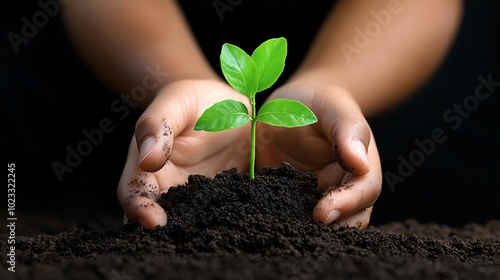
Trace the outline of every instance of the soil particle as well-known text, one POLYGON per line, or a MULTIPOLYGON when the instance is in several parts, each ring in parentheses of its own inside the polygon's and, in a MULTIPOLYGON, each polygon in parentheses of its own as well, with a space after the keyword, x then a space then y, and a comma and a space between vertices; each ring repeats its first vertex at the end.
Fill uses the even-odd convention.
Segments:
MULTIPOLYGON (((345 161, 342 158, 340 154, 340 149, 339 149, 337 144, 334 144, 334 155, 336 160, 343 169, 347 171, 352 173, 354 170, 355 169, 351 166, 347 165, 345 161)), ((334 143, 337 143, 337 131, 335 131, 333 138, 334 143)))
MULTIPOLYGON (((185 185, 171 188, 157 200, 169 215, 167 225, 149 231, 133 223, 113 229, 98 230, 83 226, 76 227, 53 234, 19 235, 16 240, 16 274, 9 272, 4 253, 0 279, 157 279, 162 276, 171 279, 406 279, 497 279, 500 274, 500 221, 492 221, 485 225, 474 224, 461 229, 453 229, 444 225, 420 224, 416 221, 396 222, 378 227, 370 226, 364 232, 354 228, 325 226, 312 220, 312 211, 321 195, 317 189, 317 179, 311 174, 298 172, 286 163, 279 168, 269 168, 257 173, 254 180, 249 181, 246 174, 238 174, 235 169, 225 170, 212 179, 193 174, 185 185)), ((0 244, 2 251, 7 252, 9 246, 4 238, 0 244)))
POLYGON ((129 182, 129 193, 130 193, 126 199, 127 203, 134 197, 138 196, 145 197, 153 199, 156 199, 158 195, 157 196, 157 191, 158 187, 155 185, 148 183, 146 177, 147 179, 147 175, 148 174, 144 175, 141 174, 140 176, 146 178, 144 179, 133 179, 133 180, 129 182))
POLYGON ((162 149, 165 153, 165 155, 167 159, 168 160, 170 156, 172 145, 171 138, 170 134, 171 136, 173 134, 172 129, 167 118, 163 117, 162 120, 164 128, 163 136, 167 139, 166 140, 163 145, 162 149))

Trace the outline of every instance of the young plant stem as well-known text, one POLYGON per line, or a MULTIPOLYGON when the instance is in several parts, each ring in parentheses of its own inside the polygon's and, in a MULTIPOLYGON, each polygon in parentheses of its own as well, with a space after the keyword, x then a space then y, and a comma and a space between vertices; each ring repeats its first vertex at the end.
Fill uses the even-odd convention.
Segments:
POLYGON ((251 96, 250 101, 252 107, 251 118, 251 125, 250 146, 250 152, 249 171, 249 179, 252 180, 254 179, 255 160, 256 140, 256 107, 255 98, 251 96))
POLYGON ((251 105, 251 114, 244 103, 234 100, 224 100, 216 103, 204 111, 195 124, 194 130, 202 130, 216 132, 240 127, 248 124, 248 120, 251 120, 250 149, 249 168, 248 175, 250 180, 254 180, 255 174, 256 148, 256 132, 257 120, 268 125, 291 128, 308 125, 317 122, 317 118, 312 111, 299 101, 280 98, 273 100, 262 105, 257 113, 255 94, 271 87, 282 73, 287 52, 287 44, 286 39, 281 37, 268 40, 255 49, 251 56, 238 47, 227 43, 223 45, 220 56, 221 68, 227 82, 238 92, 248 97, 251 105))

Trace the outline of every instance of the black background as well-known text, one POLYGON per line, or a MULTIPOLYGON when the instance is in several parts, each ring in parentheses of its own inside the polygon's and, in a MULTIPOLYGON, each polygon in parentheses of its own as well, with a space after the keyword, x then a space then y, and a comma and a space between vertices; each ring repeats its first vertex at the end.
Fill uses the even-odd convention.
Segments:
MULTIPOLYGON (((35 2, 21 1, 5 1, 1 10, 1 112, 1 158, 5 166, 2 173, 6 179, 7 163, 14 162, 16 166, 16 196, 17 211, 28 212, 64 213, 69 216, 85 214, 91 217, 104 213, 121 219, 122 212, 116 198, 116 188, 125 160, 130 138, 137 118, 141 112, 133 108, 123 121, 109 106, 119 98, 102 84, 86 67, 73 48, 64 31, 59 12, 25 44, 21 44, 16 55, 7 37, 10 32, 21 34, 23 16, 29 19, 41 9, 35 2), (115 127, 114 131, 104 135, 102 141, 69 173, 65 174, 62 183, 58 181, 51 166, 54 160, 64 164, 67 146, 75 148, 84 138, 82 131, 96 129, 103 118, 109 118, 115 127)), ((443 113, 452 108, 455 103, 462 104, 465 98, 474 94, 480 76, 500 82, 499 26, 500 6, 496 0, 480 1, 465 1, 465 14, 459 34, 448 56, 434 76, 408 100, 397 107, 369 121, 373 129, 381 156, 383 171, 397 174, 401 156, 406 159, 417 147, 413 141, 431 137, 431 132, 437 128, 443 129, 448 137, 444 143, 436 144, 435 151, 402 182, 395 184, 392 192, 385 179, 382 192, 371 218, 374 224, 410 218, 454 225, 500 218, 500 134, 498 130, 499 88, 486 100, 455 130, 443 118, 443 113)), ((277 86, 290 74, 299 63, 331 3, 327 1, 317 5, 304 1, 256 1, 244 0, 232 10, 224 12, 222 21, 210 1, 181 1, 194 33, 214 68, 218 69, 218 57, 222 43, 230 42, 250 51, 267 38, 282 36, 288 39, 289 49, 285 71, 278 81, 277 86)))

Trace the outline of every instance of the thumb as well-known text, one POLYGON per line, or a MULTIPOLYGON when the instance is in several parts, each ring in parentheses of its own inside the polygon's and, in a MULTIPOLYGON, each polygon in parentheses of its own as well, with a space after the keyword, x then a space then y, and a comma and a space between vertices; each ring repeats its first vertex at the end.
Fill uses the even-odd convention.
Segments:
POLYGON ((135 138, 139 153, 139 168, 144 171, 151 172, 157 171, 163 167, 169 159, 173 141, 173 136, 172 127, 170 124, 168 117, 162 116, 164 117, 153 116, 148 113, 142 115, 139 119, 136 124, 135 138))
POLYGON ((364 119, 360 116, 355 115, 338 121, 333 132, 333 148, 336 159, 340 166, 346 171, 356 175, 362 175, 368 173, 370 169, 367 153, 368 147, 370 143, 371 135, 370 128, 364 119))
POLYGON ((315 105, 319 107, 316 111, 319 112, 318 117, 322 127, 323 133, 329 137, 331 141, 334 154, 339 165, 347 172, 357 175, 362 175, 368 173, 370 169, 367 152, 371 139, 371 130, 358 105, 351 95, 343 89, 338 87, 330 92, 327 90, 323 92, 327 94, 320 96, 316 100, 315 105))
POLYGON ((139 167, 142 171, 151 172, 155 172, 161 169, 169 159, 173 145, 174 136, 186 127, 189 115, 195 115, 190 113, 191 109, 196 106, 185 106, 191 102, 178 98, 178 91, 174 86, 165 88, 164 91, 159 93, 155 99, 139 118, 136 124, 135 135, 136 142, 139 155, 139 167))

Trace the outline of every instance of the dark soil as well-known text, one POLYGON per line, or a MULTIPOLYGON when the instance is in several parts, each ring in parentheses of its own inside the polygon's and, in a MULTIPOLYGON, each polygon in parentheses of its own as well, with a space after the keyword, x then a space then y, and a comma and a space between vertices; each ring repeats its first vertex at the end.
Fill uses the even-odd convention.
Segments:
MULTIPOLYGON (((391 223, 362 231, 352 228, 334 228, 313 222, 311 217, 313 208, 321 194, 316 189, 316 178, 310 174, 298 172, 284 163, 280 168, 260 171, 254 181, 249 181, 246 174, 240 174, 235 170, 224 171, 213 179, 192 175, 186 185, 172 188, 158 200, 168 213, 168 225, 148 231, 134 224, 103 230, 84 224, 55 233, 21 235, 16 237, 16 273, 9 272, 5 253, 3 253, 1 279, 180 279, 500 279, 500 221, 491 221, 485 224, 471 224, 459 229, 437 224, 421 224, 414 220, 391 223)), ((7 252, 8 246, 3 237, 1 246, 2 252, 7 252)))

